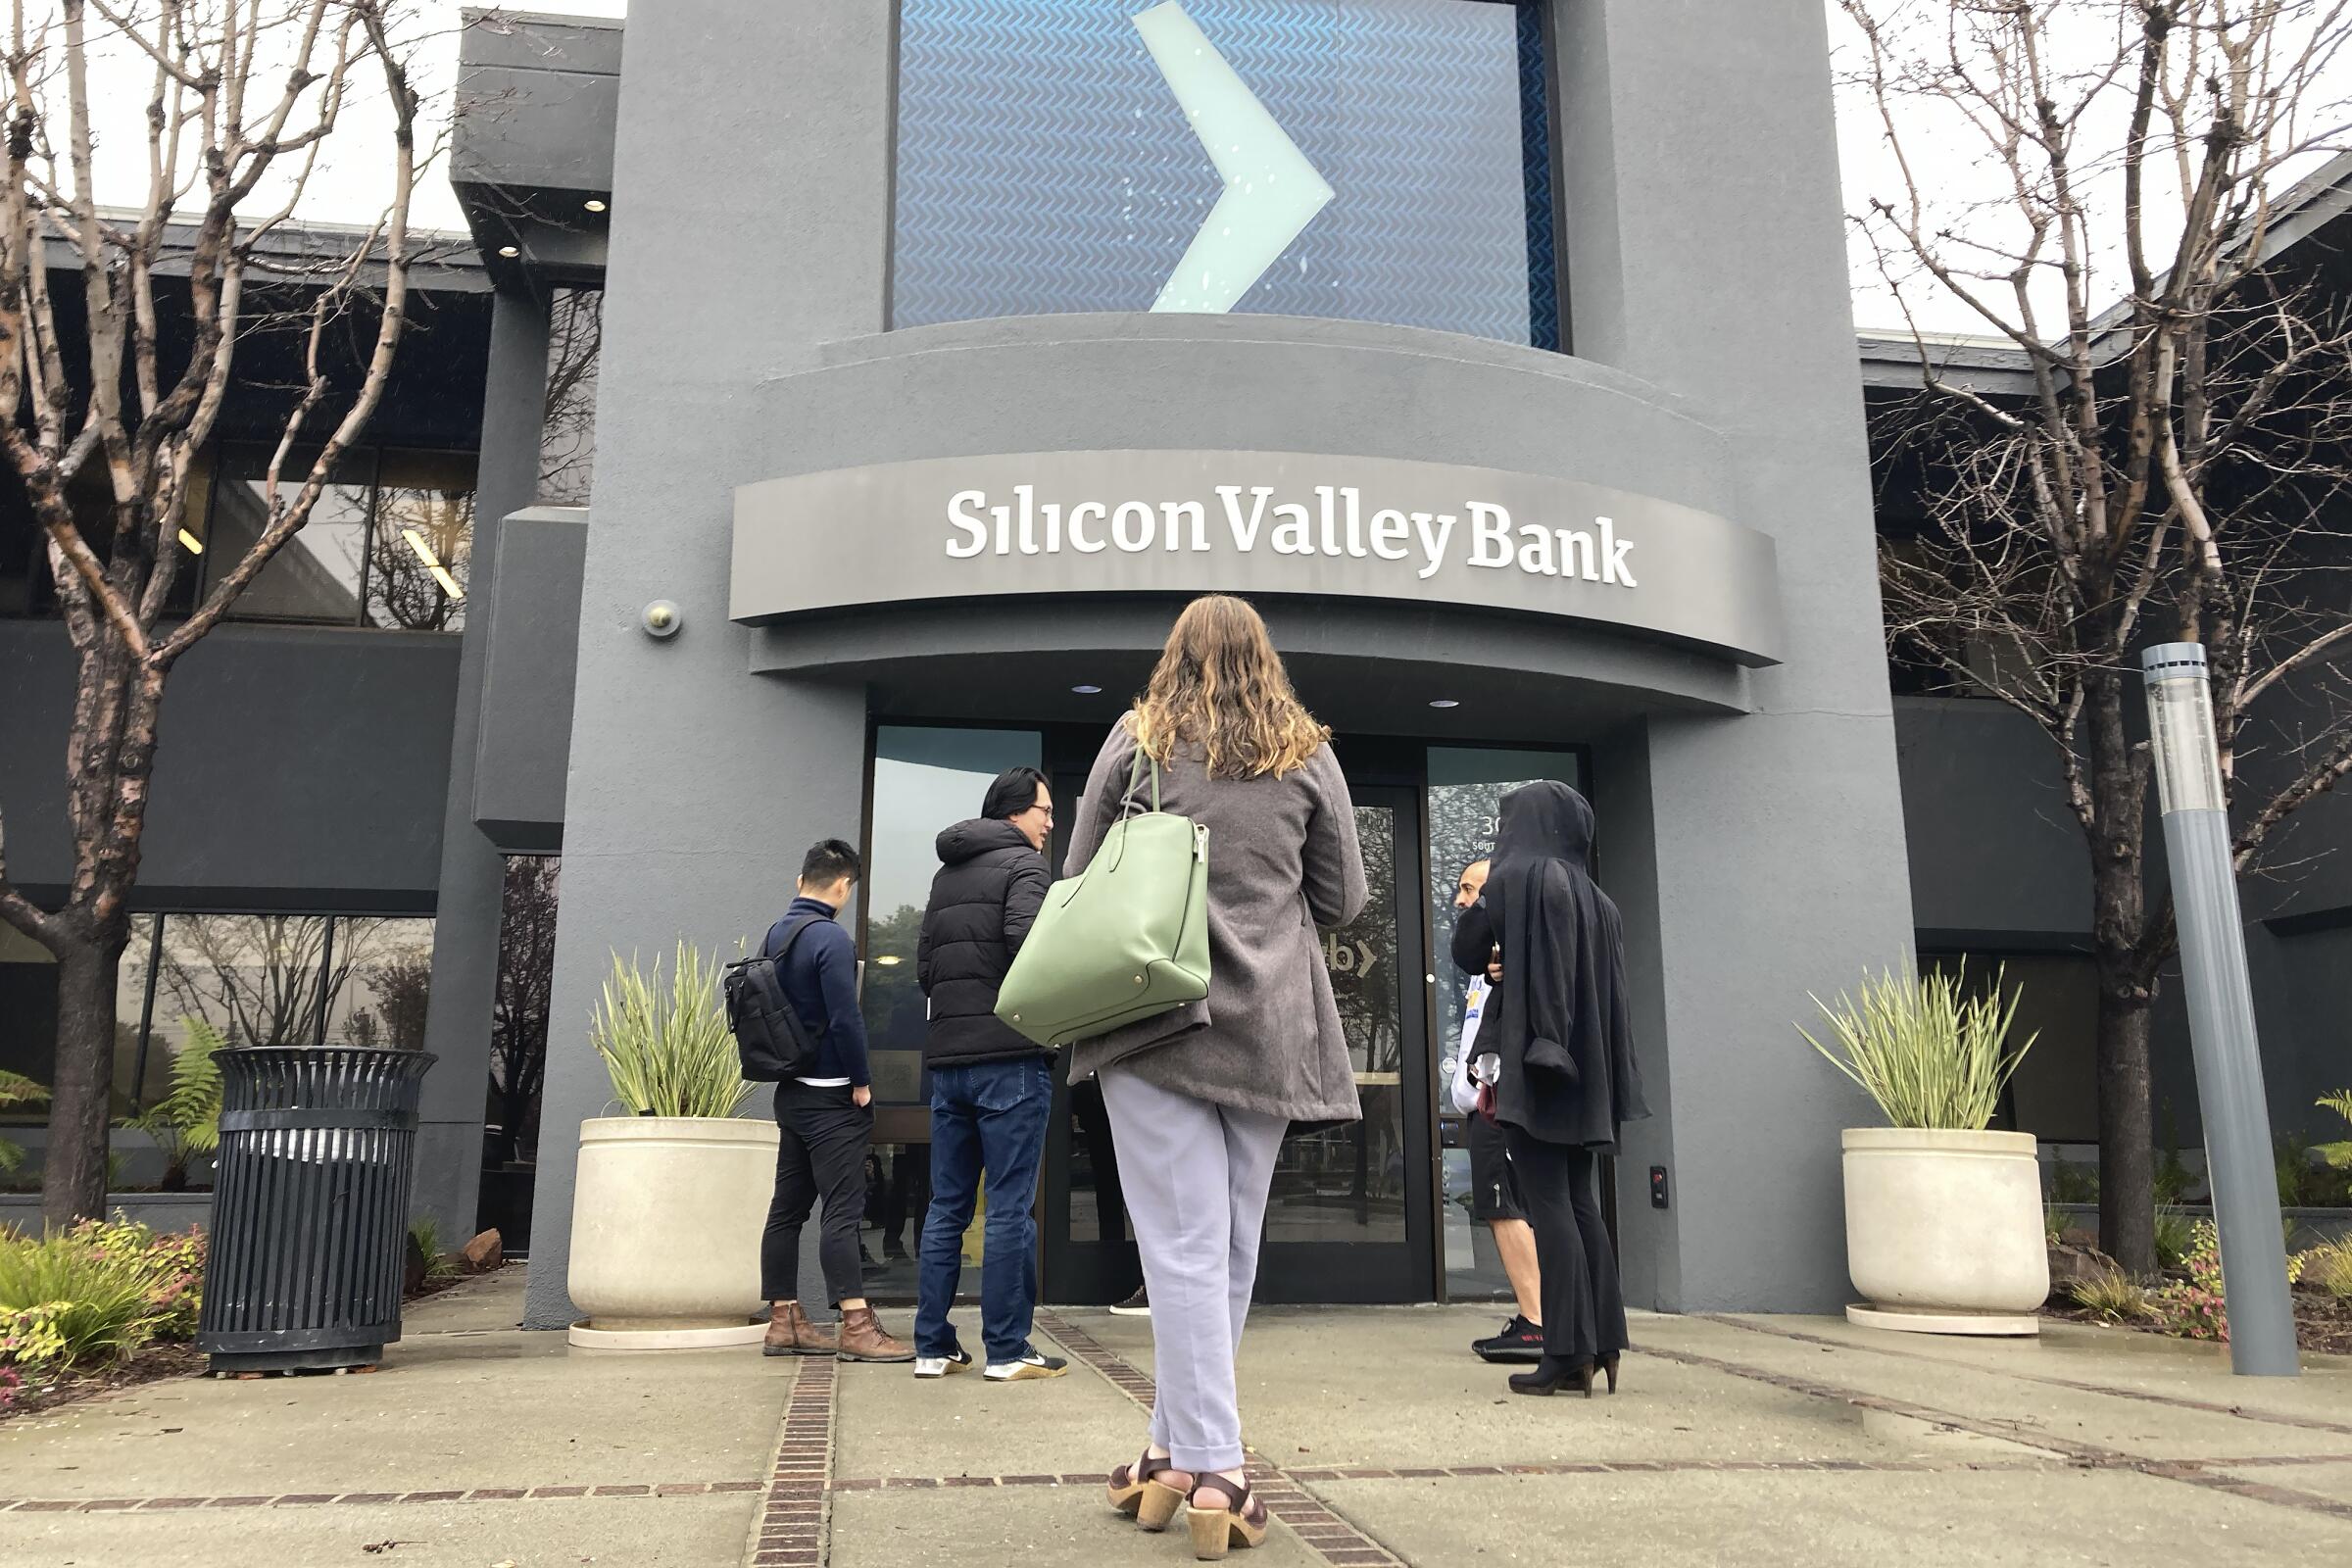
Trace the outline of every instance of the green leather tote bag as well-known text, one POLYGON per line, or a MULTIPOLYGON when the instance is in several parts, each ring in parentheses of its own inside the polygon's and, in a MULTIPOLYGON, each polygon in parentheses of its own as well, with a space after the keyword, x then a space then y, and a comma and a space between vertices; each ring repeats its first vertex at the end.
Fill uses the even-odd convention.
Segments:
POLYGON ((1139 748, 1118 819, 1082 874, 1054 883, 1001 988, 996 1012, 1008 1026, 1042 1046, 1054 1047, 1097 1036, 1206 997, 1211 978, 1207 917, 1207 827, 1160 808, 1159 766, 1151 760, 1151 811, 1135 809, 1147 755, 1139 748))

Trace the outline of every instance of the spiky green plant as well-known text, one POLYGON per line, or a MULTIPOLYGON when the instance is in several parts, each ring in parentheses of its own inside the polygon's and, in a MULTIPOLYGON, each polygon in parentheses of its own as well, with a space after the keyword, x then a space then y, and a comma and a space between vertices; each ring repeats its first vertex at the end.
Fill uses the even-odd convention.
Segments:
POLYGON ((441 1246, 437 1220, 429 1215, 420 1215, 412 1219, 409 1228, 410 1237, 416 1247, 424 1262, 425 1278, 432 1283, 445 1280, 457 1274, 457 1263, 445 1253, 441 1246))
POLYGON ((128 1123, 151 1136, 167 1160, 162 1185, 165 1191, 184 1191, 192 1160, 218 1152, 222 1099, 222 1080, 216 1054, 226 1043, 217 1028, 202 1018, 182 1016, 186 1039, 173 1054, 171 1091, 128 1123))
POLYGON ((2153 1230, 2156 1257, 2160 1266, 2169 1269, 2182 1266, 2193 1245, 2193 1222, 2188 1214, 2178 1208, 2160 1205, 2154 1215, 2153 1230))
POLYGON ((2070 1281, 2065 1294, 2078 1304, 2086 1308, 2102 1320, 2120 1322, 2154 1317, 2154 1308, 2146 1291, 2119 1268, 2101 1267, 2082 1277, 2070 1281))
POLYGON ((592 1022, 592 1042, 605 1062, 618 1102, 638 1115, 732 1117, 754 1087, 741 1078, 739 1054, 727 1026, 719 985, 721 965, 681 939, 665 984, 662 960, 656 958, 650 975, 634 961, 616 955, 592 1022))
POLYGON ((2338 1301, 2352 1302, 2352 1237, 2345 1237, 2323 1243, 2302 1255, 2302 1278, 2338 1301))
POLYGON ((2002 1090, 2036 1038, 2031 1035, 2013 1052, 2004 1049, 2019 1000, 2014 993, 2005 998, 2000 970, 1984 996, 1966 997, 1958 973, 1918 974, 1907 961, 1900 969, 1865 978, 1853 996, 1840 995, 1835 1007, 1812 997, 1827 1018, 1837 1042, 1835 1051, 1801 1026, 1799 1032, 1823 1056, 1870 1095, 1893 1127, 1982 1131, 1993 1116, 2002 1090))

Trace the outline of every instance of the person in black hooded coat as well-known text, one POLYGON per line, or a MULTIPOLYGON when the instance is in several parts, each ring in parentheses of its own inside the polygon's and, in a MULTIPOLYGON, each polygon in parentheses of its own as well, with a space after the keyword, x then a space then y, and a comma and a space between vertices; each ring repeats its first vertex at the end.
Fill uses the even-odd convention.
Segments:
POLYGON ((1621 1123, 1647 1115, 1633 1055, 1620 911, 1589 875, 1594 814, 1584 797, 1564 784, 1543 780, 1504 796, 1490 874, 1482 898, 1457 923, 1452 956, 1466 972, 1485 971, 1500 953, 1499 1005, 1492 1003, 1479 1042, 1499 1056, 1491 1114, 1502 1128, 1536 1236, 1544 1300, 1544 1357, 1536 1369, 1510 1379, 1514 1392, 1545 1395, 1570 1382, 1590 1393, 1595 1368, 1606 1373, 1612 1393, 1628 1333, 1617 1264, 1600 1209, 1598 1162, 1615 1152, 1621 1123))

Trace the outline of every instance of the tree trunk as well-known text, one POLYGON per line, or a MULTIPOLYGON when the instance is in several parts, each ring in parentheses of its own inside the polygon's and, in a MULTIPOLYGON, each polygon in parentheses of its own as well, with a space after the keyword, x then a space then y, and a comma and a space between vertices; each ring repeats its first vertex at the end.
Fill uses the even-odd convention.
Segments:
POLYGON ((116 1051, 118 972, 126 932, 117 932, 112 941, 73 935, 58 954, 59 1007, 56 1056, 42 1190, 43 1225, 61 1229, 81 1219, 104 1217, 112 1082, 116 1051))
POLYGON ((2100 1246, 2130 1273, 2143 1276, 2154 1271, 2152 1098, 2149 1054, 2151 983, 2139 954, 2147 923, 2144 878, 2147 773, 2144 751, 2132 746, 2125 722, 2126 684, 2114 671, 2100 671, 2086 679, 2089 779, 2096 813, 2091 835, 2092 931, 2098 997, 2096 1039, 2100 1147, 2100 1246))
POLYGON ((2136 1276, 2153 1273, 2157 1265, 2154 1243, 2154 1151, 2151 1112, 2150 1003, 2134 972, 2111 976, 2102 961, 2097 1031, 2098 1101, 2100 1147, 2100 1245, 2126 1271, 2136 1276))

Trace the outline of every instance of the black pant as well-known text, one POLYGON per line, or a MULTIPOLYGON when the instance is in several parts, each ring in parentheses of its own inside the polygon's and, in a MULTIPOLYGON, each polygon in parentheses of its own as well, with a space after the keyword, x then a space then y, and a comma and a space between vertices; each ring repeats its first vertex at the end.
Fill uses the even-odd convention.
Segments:
POLYGON ((1619 1270, 1601 1211, 1598 1177, 1600 1152, 1592 1149, 1543 1142, 1515 1127, 1504 1128, 1512 1167, 1538 1249, 1545 1355, 1575 1364, 1602 1360, 1624 1349, 1629 1339, 1619 1270))
POLYGON ((908 1216, 916 1218, 919 1242, 920 1222, 930 1203, 930 1145, 912 1144, 900 1147, 890 1160, 890 1173, 880 1214, 885 1256, 906 1255, 905 1238, 908 1216))
POLYGON ((818 1088, 788 1081, 778 1087, 774 1105, 781 1135, 773 1197, 761 1243, 762 1297, 772 1301, 799 1299, 801 1234, 813 1204, 823 1198, 819 1256, 830 1304, 863 1296, 859 1251, 859 1227, 864 1198, 864 1160, 873 1123, 872 1109, 856 1105, 851 1087, 818 1088))

